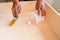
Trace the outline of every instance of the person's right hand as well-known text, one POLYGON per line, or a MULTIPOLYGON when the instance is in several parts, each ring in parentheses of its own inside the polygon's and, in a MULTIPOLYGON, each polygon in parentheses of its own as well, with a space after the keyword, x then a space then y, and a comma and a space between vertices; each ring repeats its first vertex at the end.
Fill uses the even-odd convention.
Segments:
POLYGON ((41 16, 45 16, 46 14, 46 9, 45 4, 45 0, 37 0, 36 5, 36 9, 38 12, 38 16, 41 15, 41 16), (41 12, 42 12, 42 13, 41 14, 41 12))
POLYGON ((12 9, 12 13, 14 17, 18 17, 20 12, 21 12, 21 10, 20 3, 18 2, 14 2, 16 3, 13 3, 12 9))

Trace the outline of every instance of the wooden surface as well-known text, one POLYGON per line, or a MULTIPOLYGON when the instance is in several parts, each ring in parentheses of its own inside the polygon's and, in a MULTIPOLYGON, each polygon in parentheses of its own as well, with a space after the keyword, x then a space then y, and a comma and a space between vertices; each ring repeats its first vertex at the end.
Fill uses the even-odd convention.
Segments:
MULTIPOLYGON (((20 18, 17 20, 13 26, 14 27, 10 27, 7 25, 13 18, 11 10, 12 4, 13 3, 0 3, 0 33, 1 31, 0 36, 0 40, 59 40, 59 39, 57 35, 53 29, 52 30, 51 24, 50 26, 46 19, 42 22, 38 24, 24 24, 26 23, 22 24, 20 22, 20 18)), ((27 2, 29 1, 25 2, 21 2, 22 9, 22 13, 35 11, 35 5, 34 7, 35 3, 34 1, 27 2)), ((46 6, 48 7, 47 4, 46 6)), ((49 10, 48 8, 47 10, 49 10)))
POLYGON ((55 12, 53 8, 52 8, 48 3, 49 7, 47 5, 46 9, 47 8, 46 12, 47 11, 46 15, 47 13, 46 18, 46 19, 55 31, 59 37, 60 39, 60 16, 56 14, 60 14, 56 12, 55 12))

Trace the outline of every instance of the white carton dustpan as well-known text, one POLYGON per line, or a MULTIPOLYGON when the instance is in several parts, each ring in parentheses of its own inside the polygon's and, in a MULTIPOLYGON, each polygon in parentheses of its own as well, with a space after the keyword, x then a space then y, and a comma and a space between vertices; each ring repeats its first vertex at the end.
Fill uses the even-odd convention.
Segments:
POLYGON ((21 23, 25 23, 32 24, 37 24, 43 21, 44 20, 44 16, 40 16, 42 15, 38 16, 37 11, 35 11, 31 12, 21 13, 19 18, 21 23))

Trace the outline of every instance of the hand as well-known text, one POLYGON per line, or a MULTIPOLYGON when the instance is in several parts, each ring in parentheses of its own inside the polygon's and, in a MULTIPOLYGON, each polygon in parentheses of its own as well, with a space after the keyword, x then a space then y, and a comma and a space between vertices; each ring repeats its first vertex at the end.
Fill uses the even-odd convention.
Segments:
POLYGON ((12 13, 14 17, 18 17, 18 16, 21 11, 20 3, 18 2, 14 2, 16 3, 13 3, 12 9, 12 13))
POLYGON ((36 6, 36 10, 38 10, 38 16, 41 14, 41 16, 45 16, 46 13, 45 2, 41 1, 42 2, 38 1, 37 0, 36 6), (40 13, 42 12, 42 14, 40 13))

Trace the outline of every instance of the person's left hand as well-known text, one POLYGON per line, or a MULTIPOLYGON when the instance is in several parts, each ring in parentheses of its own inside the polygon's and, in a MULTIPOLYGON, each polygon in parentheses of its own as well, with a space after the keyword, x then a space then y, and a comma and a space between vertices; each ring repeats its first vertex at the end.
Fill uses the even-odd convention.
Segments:
POLYGON ((41 14, 41 16, 45 16, 46 13, 45 2, 41 1, 42 2, 38 1, 36 3, 36 10, 38 10, 38 16, 41 14), (42 12, 42 14, 40 13, 42 12))

